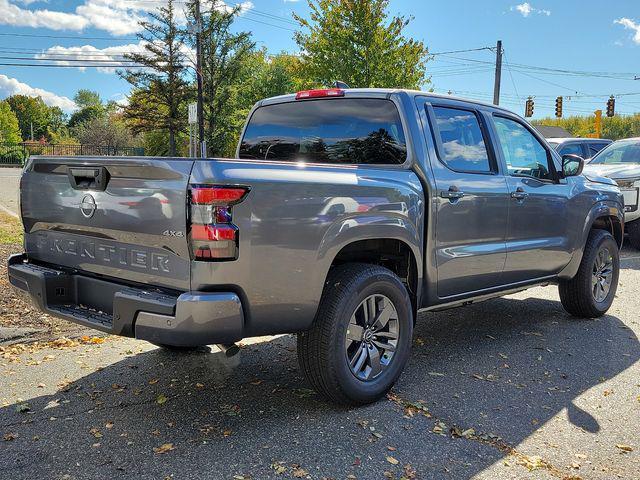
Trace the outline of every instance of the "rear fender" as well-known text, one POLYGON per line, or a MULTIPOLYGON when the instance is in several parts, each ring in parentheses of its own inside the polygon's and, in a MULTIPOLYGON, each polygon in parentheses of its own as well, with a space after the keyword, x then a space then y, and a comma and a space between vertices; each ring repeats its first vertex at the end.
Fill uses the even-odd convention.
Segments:
POLYGON ((318 263, 322 266, 317 270, 318 280, 323 283, 335 258, 342 249, 352 243, 364 240, 375 239, 387 239, 398 240, 404 243, 410 248, 416 263, 418 285, 422 285, 423 271, 422 248, 422 219, 401 216, 386 212, 369 212, 348 218, 344 218, 331 225, 327 230, 320 244, 318 252, 318 263))

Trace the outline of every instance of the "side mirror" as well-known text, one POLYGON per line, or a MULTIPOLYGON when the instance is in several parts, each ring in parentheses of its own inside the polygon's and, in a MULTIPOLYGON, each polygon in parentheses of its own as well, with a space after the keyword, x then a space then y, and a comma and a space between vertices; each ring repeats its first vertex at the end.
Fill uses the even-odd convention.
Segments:
POLYGON ((563 177, 577 176, 581 174, 583 170, 585 163, 583 158, 577 155, 573 154, 567 154, 562 156, 562 171, 563 177))

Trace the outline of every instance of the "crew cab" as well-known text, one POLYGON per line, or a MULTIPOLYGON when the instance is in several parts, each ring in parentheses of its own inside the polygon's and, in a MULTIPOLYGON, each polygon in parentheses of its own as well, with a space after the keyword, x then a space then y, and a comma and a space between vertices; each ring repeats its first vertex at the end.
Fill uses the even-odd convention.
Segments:
POLYGON ((560 157, 528 123, 510 111, 490 105, 414 91, 336 88, 301 92, 260 101, 250 113, 234 158, 31 157, 21 177, 21 215, 24 226, 24 253, 9 258, 8 274, 12 286, 27 293, 44 312, 110 333, 138 338, 169 348, 219 344, 224 348, 246 337, 296 332, 301 369, 313 387, 333 402, 362 405, 382 397, 398 379, 408 359, 417 312, 460 306, 543 284, 558 283, 563 307, 576 317, 597 317, 609 310, 615 295, 619 272, 619 249, 623 240, 623 198, 612 179, 582 176, 583 159, 572 155, 560 157))

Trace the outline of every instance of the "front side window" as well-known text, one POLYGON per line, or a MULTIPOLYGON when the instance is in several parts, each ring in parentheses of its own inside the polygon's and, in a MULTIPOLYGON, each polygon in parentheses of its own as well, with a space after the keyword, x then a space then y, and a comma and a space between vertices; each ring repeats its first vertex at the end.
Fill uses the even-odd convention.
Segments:
POLYGON ((494 116, 494 122, 497 132, 502 153, 505 160, 509 175, 531 177, 543 180, 554 180, 554 175, 551 169, 547 151, 537 139, 525 126, 518 122, 504 117, 494 116))
POLYGON ((437 129, 436 135, 439 136, 439 151, 440 159, 450 168, 456 171, 486 173, 491 172, 491 168, 487 150, 478 119, 475 113, 470 111, 446 107, 433 107, 437 129))
POLYGON ((385 99, 366 99, 343 98, 339 99, 308 100, 269 105, 258 108, 250 119, 240 146, 239 157, 245 159, 342 164, 402 164, 407 158, 406 142, 398 110, 393 102, 385 99))
POLYGON ((633 140, 635 141, 622 141, 613 143, 604 149, 597 155, 593 159, 590 163, 597 164, 625 164, 640 163, 640 142, 633 140))

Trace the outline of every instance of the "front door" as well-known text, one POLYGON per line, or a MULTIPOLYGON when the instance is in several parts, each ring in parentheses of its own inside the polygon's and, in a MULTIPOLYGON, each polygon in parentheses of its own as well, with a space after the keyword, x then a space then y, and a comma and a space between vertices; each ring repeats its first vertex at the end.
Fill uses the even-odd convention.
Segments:
POLYGON ((516 118, 496 114, 492 118, 510 194, 509 207, 509 220, 506 240, 507 250, 507 259, 503 274, 503 283, 513 283, 531 280, 557 274, 570 260, 571 255, 569 245, 569 203, 570 187, 565 180, 559 177, 550 151, 523 122, 516 118))
POLYGON ((499 173, 497 162, 490 145, 485 120, 479 112, 456 104, 443 102, 442 104, 427 104, 426 107, 435 145, 436 158, 430 158, 436 185, 436 246, 437 290, 438 297, 443 298, 467 294, 499 285, 506 257, 505 235, 507 226, 508 190, 504 176, 499 173))

